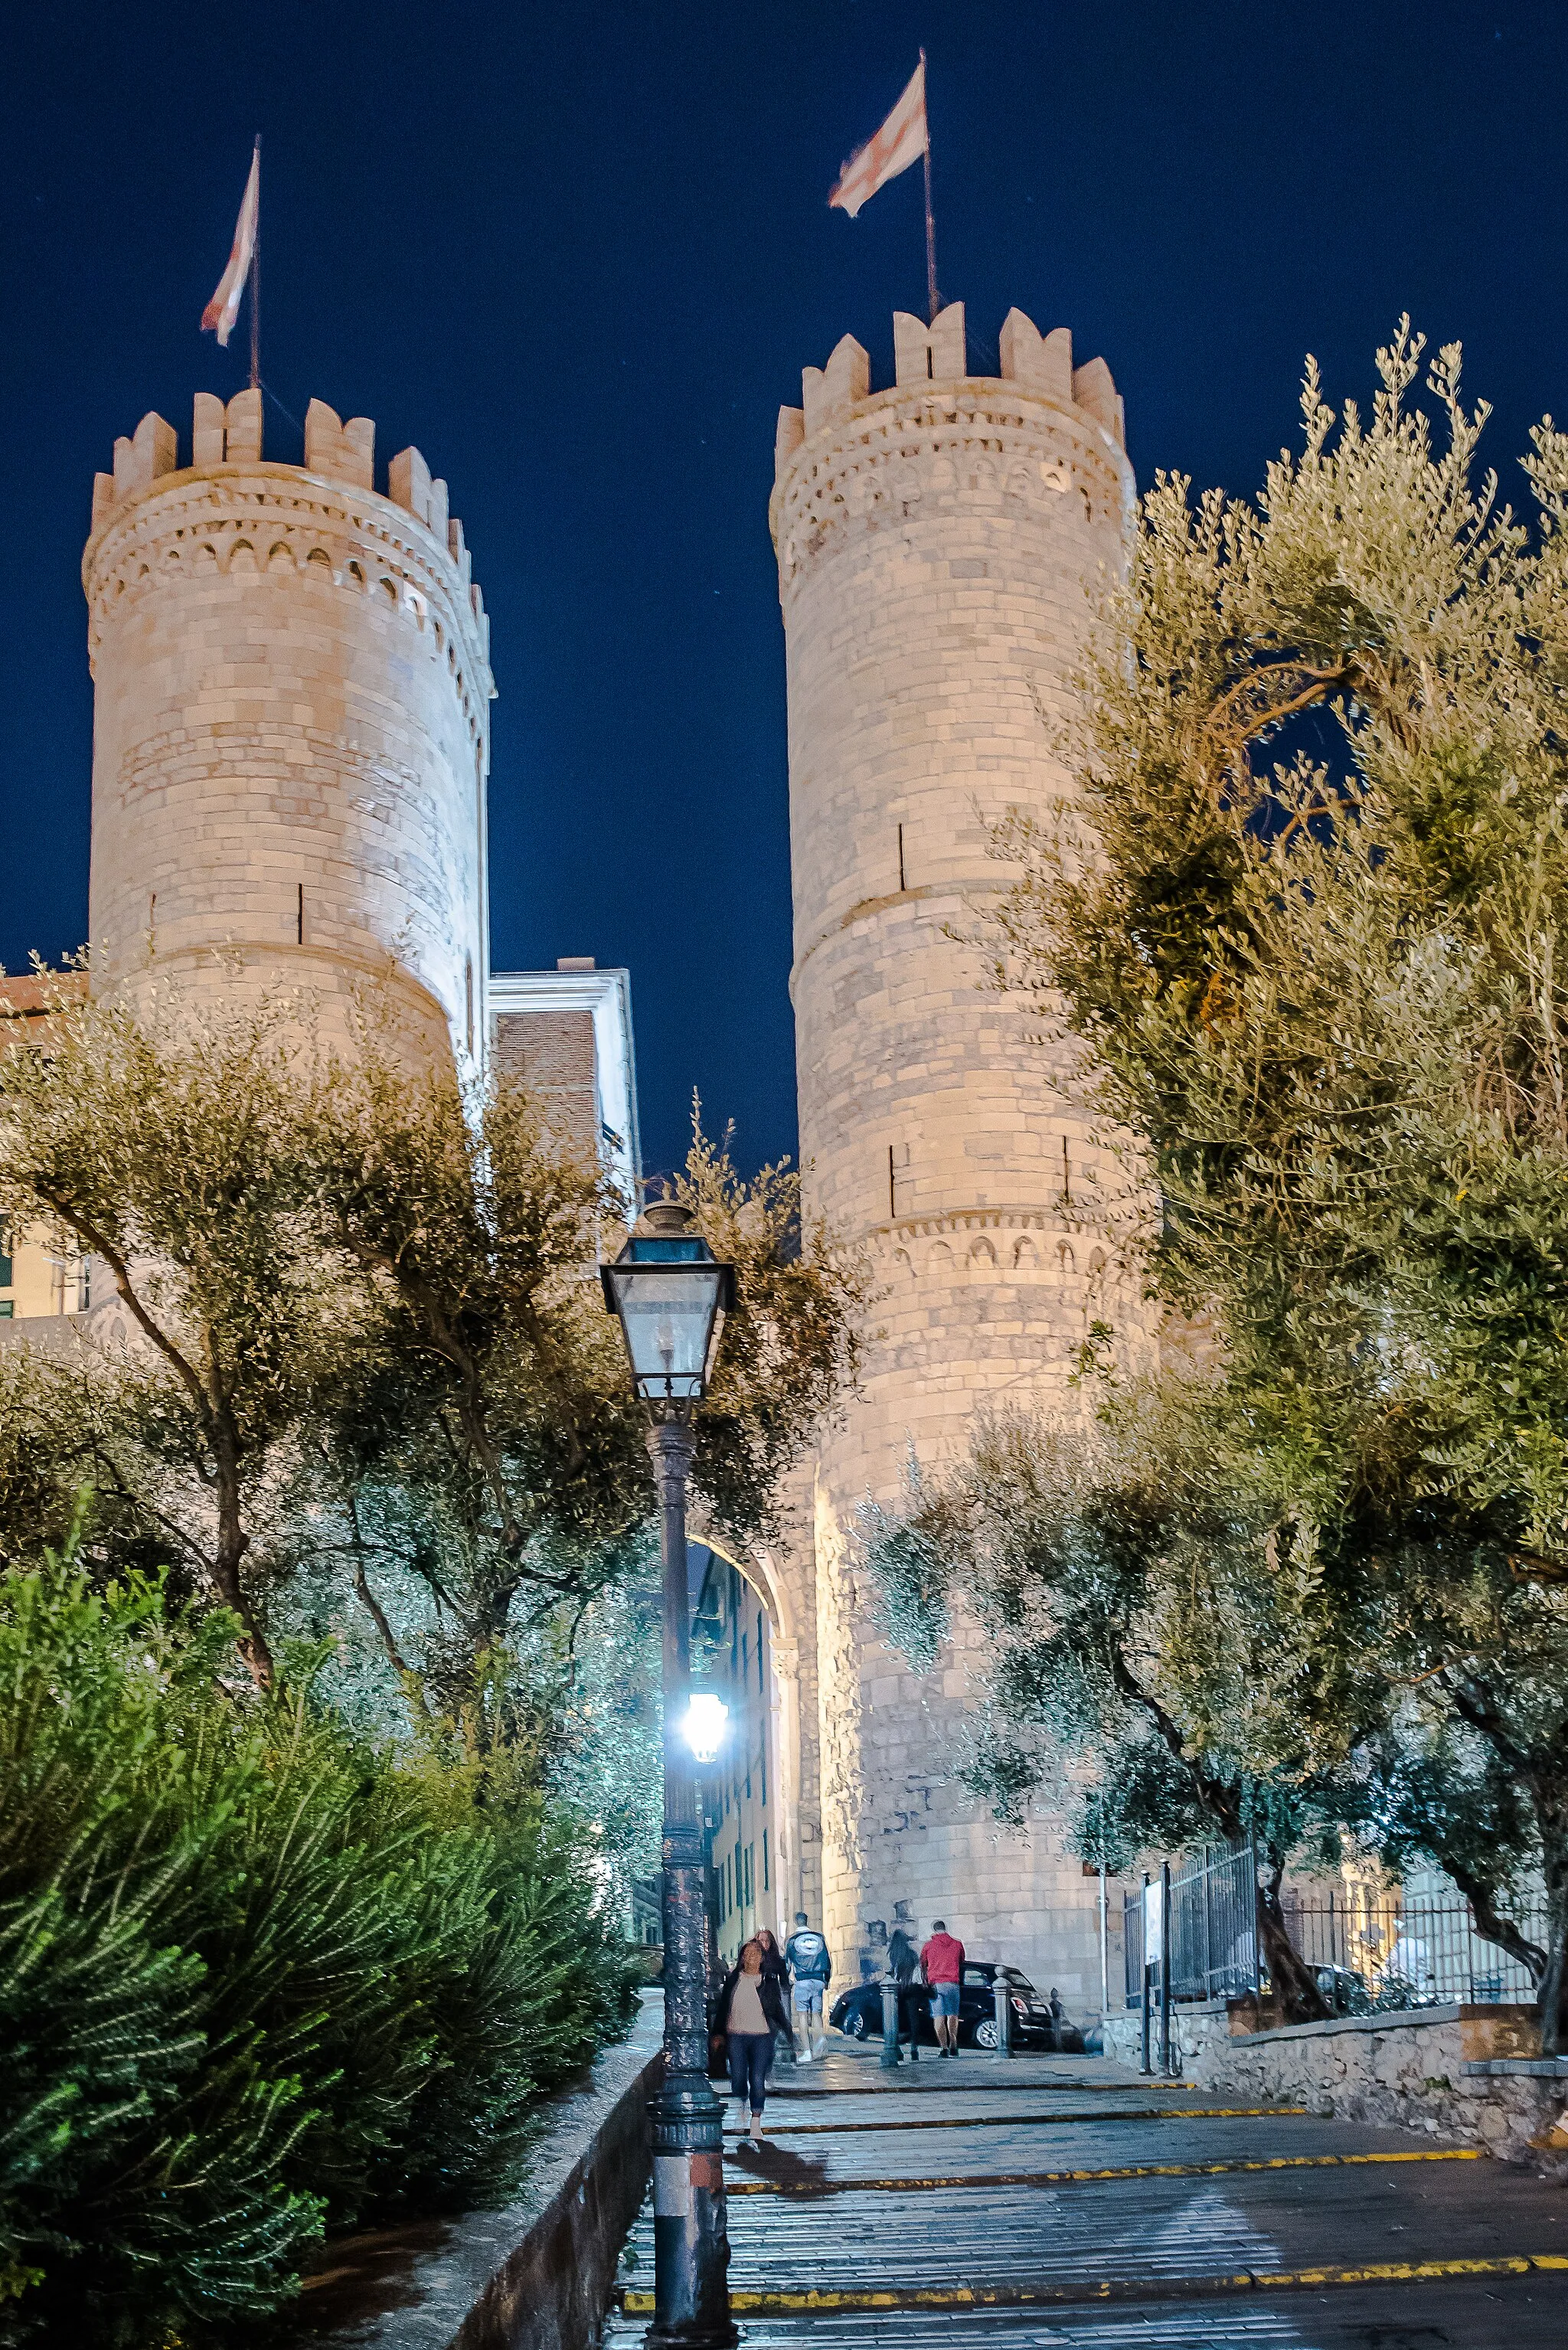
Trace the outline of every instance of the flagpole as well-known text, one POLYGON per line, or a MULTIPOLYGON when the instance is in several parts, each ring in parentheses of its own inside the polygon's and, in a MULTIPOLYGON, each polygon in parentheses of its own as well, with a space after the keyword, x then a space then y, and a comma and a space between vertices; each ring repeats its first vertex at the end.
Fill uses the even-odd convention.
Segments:
POLYGON ((926 243, 927 246, 929 323, 934 325, 939 307, 935 252, 932 193, 929 100, 929 78, 925 77, 926 55, 922 46, 919 55, 923 76, 922 85, 926 119, 926 136, 923 155, 926 243))
MULTIPOLYGON (((250 270, 250 328, 251 331, 250 387, 253 390, 259 389, 259 259, 260 239, 260 175, 261 133, 254 137, 254 164, 257 186, 256 214, 254 232, 250 270)), ((929 161, 928 157, 928 189, 929 185, 929 161)))

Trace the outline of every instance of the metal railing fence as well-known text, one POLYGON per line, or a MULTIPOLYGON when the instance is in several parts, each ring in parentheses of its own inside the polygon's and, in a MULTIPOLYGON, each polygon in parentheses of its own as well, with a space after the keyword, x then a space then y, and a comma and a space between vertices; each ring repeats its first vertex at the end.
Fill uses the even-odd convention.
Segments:
MULTIPOLYGON (((1453 1895, 1411 1896, 1373 1886, 1287 1886, 1281 1901, 1290 1938, 1336 2012, 1352 2013, 1447 2002, 1531 2002, 1536 1988, 1527 1966, 1480 1933, 1469 1905, 1453 1895)), ((1268 1969, 1256 1932, 1257 1848, 1249 1843, 1207 1849, 1170 1866, 1170 1998, 1186 2002, 1242 1995, 1267 1988, 1268 1969)), ((1124 1898, 1125 1999, 1128 2009, 1140 2005, 1146 1962, 1158 1983, 1160 1949, 1159 1880, 1124 1898)), ((1510 1913, 1528 1939, 1545 1947, 1544 1904, 1532 1901, 1510 1913)))

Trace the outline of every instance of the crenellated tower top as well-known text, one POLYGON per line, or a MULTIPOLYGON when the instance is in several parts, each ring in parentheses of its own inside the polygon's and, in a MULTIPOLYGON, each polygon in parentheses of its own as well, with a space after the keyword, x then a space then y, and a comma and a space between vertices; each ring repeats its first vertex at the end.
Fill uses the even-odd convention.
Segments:
POLYGON ((1124 404, 1103 358, 1075 367, 1070 329, 1060 327, 1044 335, 1016 307, 1009 312, 1000 333, 1000 376, 984 378, 969 373, 963 304, 955 302, 928 325, 911 314, 894 314, 895 383, 880 392, 872 390, 868 354, 852 335, 842 338, 824 367, 804 369, 802 405, 779 410, 770 520, 786 600, 804 564, 843 540, 846 527, 907 520, 955 497, 968 510, 975 496, 1051 504, 1064 492, 1076 492, 1090 531, 1122 537, 1130 514, 1134 480, 1125 454, 1124 404))
MULTIPOLYGON (((1010 310, 1000 332, 1000 379, 971 378, 968 369, 964 304, 948 305, 929 327, 913 314, 894 313, 895 392, 941 387, 1009 385, 1030 398, 1080 411, 1107 434, 1119 451, 1125 449, 1125 406, 1103 357, 1075 369, 1071 330, 1059 327, 1044 336, 1017 307, 1010 310)), ((803 369, 803 406, 780 408, 775 449, 775 474, 781 478, 797 450, 823 432, 845 421, 871 400, 869 355, 852 335, 842 337, 825 367, 803 369)))
POLYGON ((91 931, 94 988, 168 985, 221 992, 280 983, 308 989, 337 1032, 347 1033, 356 988, 390 988, 409 1039, 477 1064, 485 1033, 485 798, 493 686, 488 616, 446 488, 414 447, 396 454, 378 485, 373 422, 309 402, 302 466, 265 458, 260 391, 228 400, 197 394, 187 455, 173 427, 154 411, 115 444, 113 472, 97 475, 83 568, 95 701, 91 931))
MULTIPOLYGON (((194 395, 190 464, 182 469, 176 429, 154 411, 143 416, 133 435, 116 438, 111 473, 98 473, 94 479, 91 533, 84 557, 84 583, 89 577, 101 533, 152 489, 171 488, 194 476, 263 466, 263 394, 247 389, 227 401, 204 392, 194 395)), ((385 498, 425 527, 454 565, 484 660, 484 700, 494 698, 488 668, 489 622, 460 520, 449 514, 447 483, 431 473, 419 448, 410 446, 389 461, 385 498)), ((306 477, 375 498, 374 421, 360 416, 343 421, 328 404, 312 398, 305 418, 305 453, 303 468, 266 462, 268 473, 306 477)))

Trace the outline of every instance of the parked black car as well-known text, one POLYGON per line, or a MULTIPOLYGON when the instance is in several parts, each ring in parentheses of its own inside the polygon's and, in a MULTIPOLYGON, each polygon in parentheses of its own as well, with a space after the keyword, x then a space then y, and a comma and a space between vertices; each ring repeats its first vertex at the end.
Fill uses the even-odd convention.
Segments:
MULTIPOLYGON (((999 1970, 989 1962, 966 1962, 961 1991, 959 2037, 961 2044, 994 2050, 997 2039, 993 1987, 999 1970)), ((1012 2010, 1012 2039, 1014 2046, 1053 2047, 1053 2021, 1049 2002, 1019 1970, 1005 1965, 999 1970, 1009 1985, 1012 2010)), ((829 2024, 854 2040, 882 2037, 882 1987, 879 1981, 847 1988, 834 2002, 828 2016, 829 2024)), ((917 1982, 904 1988, 917 2004, 919 2043, 935 2045, 929 1988, 917 1982)), ((1061 2028, 1061 2047, 1064 2053, 1083 2053, 1083 2037, 1076 2028, 1064 2022, 1061 2028)))

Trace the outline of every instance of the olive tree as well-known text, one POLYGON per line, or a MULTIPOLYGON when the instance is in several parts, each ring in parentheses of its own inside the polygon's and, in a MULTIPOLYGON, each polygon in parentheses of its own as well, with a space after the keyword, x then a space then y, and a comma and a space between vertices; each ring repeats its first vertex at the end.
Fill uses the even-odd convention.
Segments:
POLYGON ((1081 719, 1064 744, 1077 797, 1049 822, 1004 826, 996 846, 1023 865, 1000 910, 998 978, 1033 993, 1046 1021, 1081 1042, 1106 1127, 1133 1133, 1153 1180, 1147 1277, 1172 1314, 1205 1317, 1222 1473, 1241 1463, 1267 1512, 1276 1656, 1300 1679, 1321 1761, 1362 1737, 1367 1677, 1382 1677, 1389 1713, 1413 1690, 1481 1745, 1526 1797, 1550 1920, 1539 1972, 1545 2046, 1568 2044, 1568 439, 1543 422, 1523 465, 1535 512, 1522 522, 1475 463, 1486 411, 1463 404, 1457 347, 1422 370, 1423 344, 1405 325, 1382 354, 1372 414, 1332 411, 1309 365, 1299 451, 1281 454, 1251 503, 1160 475, 1140 507, 1127 585, 1107 598, 1085 669, 1081 719))
MULTIPOLYGON (((118 1503, 129 1484, 149 1526, 240 1620, 242 1656, 256 1681, 269 1683, 274 1662, 246 1567, 269 1475, 306 1412, 355 1345, 357 1298, 320 1211, 304 1150, 302 1109, 318 1081, 284 1005, 264 1000, 250 1007, 193 1012, 170 999, 155 1000, 140 1017, 115 1004, 62 997, 50 1013, 47 1045, 13 1045, 0 1060, 0 1205, 12 1218, 42 1220, 104 1269, 124 1316, 125 1347, 78 1348, 71 1370, 88 1391, 97 1442, 85 1448, 80 1414, 63 1416, 56 1442, 118 1503)), ((46 1364, 36 1367, 33 1393, 65 1384, 46 1364)))

